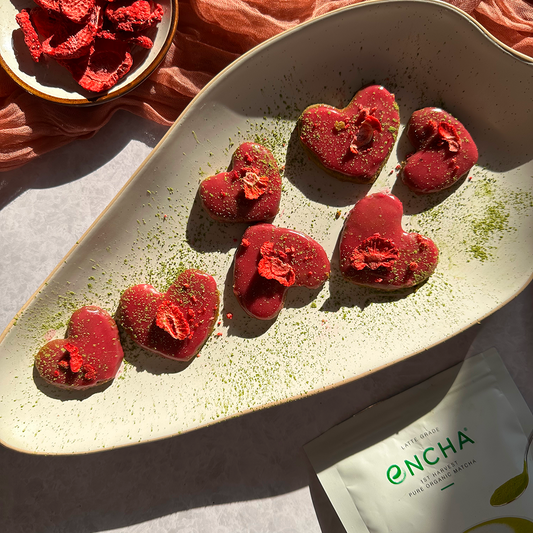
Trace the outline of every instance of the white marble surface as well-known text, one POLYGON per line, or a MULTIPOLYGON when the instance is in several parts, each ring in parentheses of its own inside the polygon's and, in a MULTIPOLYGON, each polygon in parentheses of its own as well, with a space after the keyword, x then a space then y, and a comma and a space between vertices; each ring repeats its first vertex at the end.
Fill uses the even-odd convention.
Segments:
MULTIPOLYGON (((207 532, 302 532, 343 533, 341 528, 302 451, 302 445, 364 407, 392 395, 465 358, 493 346, 497 347, 528 404, 533 408, 533 285, 518 297, 484 321, 440 345, 358 381, 298 401, 285 404, 162 441, 84 456, 60 457, 30 456, 0 447, 0 530, 7 533, 66 533, 121 532, 128 533, 207 532)), ((167 129, 122 112, 92 139, 78 142, 46 155, 19 170, 0 174, 0 330, 2 330, 150 152, 167 129)))

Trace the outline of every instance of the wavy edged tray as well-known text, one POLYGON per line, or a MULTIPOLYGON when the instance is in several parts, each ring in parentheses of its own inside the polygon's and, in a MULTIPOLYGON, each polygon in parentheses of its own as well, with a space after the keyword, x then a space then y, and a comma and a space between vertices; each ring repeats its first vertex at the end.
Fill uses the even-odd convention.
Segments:
POLYGON ((334 12, 275 37, 237 60, 200 93, 112 203, 61 263, 0 339, 0 440, 7 446, 29 453, 56 454, 86 453, 171 436, 239 414, 323 390, 394 363, 453 336, 502 306, 527 286, 533 271, 530 254, 533 238, 532 123, 528 115, 533 64, 499 44, 466 15, 440 2, 397 1, 361 4, 334 12), (221 322, 197 359, 187 366, 172 363, 125 344, 126 362, 123 373, 108 386, 94 393, 59 392, 43 383, 33 372, 33 356, 48 337, 62 336, 71 311, 84 304, 98 304, 114 314, 121 291, 134 283, 151 282, 162 290, 183 267, 201 268, 215 276, 222 293, 221 322), (290 289, 286 307, 275 322, 262 323, 246 316, 233 297, 231 272, 234 250, 246 226, 211 223, 198 203, 197 188, 202 177, 226 168, 238 143, 255 139, 270 147, 285 170, 281 210, 274 223, 304 231, 323 244, 332 261, 332 277, 321 290, 290 289), (436 275, 418 289, 388 295, 348 284, 339 274, 335 249, 345 215, 359 197, 389 187, 405 204, 404 226, 433 238, 442 252, 436 275), (362 85, 379 82, 396 93, 402 119, 399 141, 373 188, 341 182, 324 174, 305 157, 294 132, 300 111, 318 101, 343 107, 362 85), (478 144, 481 159, 469 176, 451 190, 429 197, 417 197, 397 182, 394 169, 410 150, 402 129, 413 110, 439 104, 464 122, 478 144))

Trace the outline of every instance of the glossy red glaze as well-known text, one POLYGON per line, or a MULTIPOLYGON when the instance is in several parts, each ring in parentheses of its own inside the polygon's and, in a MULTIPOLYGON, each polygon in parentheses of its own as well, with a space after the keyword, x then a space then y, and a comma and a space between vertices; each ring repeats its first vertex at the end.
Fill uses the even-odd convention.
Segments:
POLYGON ((417 152, 408 158, 402 172, 402 180, 410 189, 418 193, 426 194, 442 190, 451 186, 467 173, 478 160, 478 151, 475 143, 468 131, 456 118, 439 108, 424 108, 413 113, 407 127, 407 136, 417 152), (438 126, 442 123, 452 126, 456 132, 459 146, 457 151, 451 151, 448 144, 438 133, 438 126))
POLYGON ((275 159, 268 149, 257 143, 242 143, 234 153, 229 171, 206 178, 200 185, 199 193, 204 207, 211 217, 218 221, 227 222, 261 222, 273 219, 279 210, 281 195, 281 176, 275 159), (245 184, 243 180, 247 169, 256 169, 256 174, 268 177, 268 183, 263 193, 256 199, 248 199, 245 195, 245 184))
POLYGON ((234 265, 234 293, 243 309, 253 317, 264 320, 275 318, 283 307, 287 291, 290 287, 284 285, 275 279, 267 279, 259 274, 258 266, 262 258, 261 247, 266 243, 274 243, 274 248, 283 251, 290 249, 288 262, 294 271, 294 286, 304 286, 310 288, 318 288, 328 279, 330 272, 330 262, 322 246, 309 236, 291 229, 280 228, 270 224, 258 224, 247 229, 237 250, 234 265))
POLYGON ((433 241, 416 233, 408 233, 403 230, 402 225, 403 206, 399 199, 389 193, 379 192, 368 196, 360 200, 351 210, 346 220, 341 234, 340 247, 340 270, 344 277, 355 284, 387 290, 394 290, 413 286, 424 281, 434 272, 438 262, 438 249, 433 241), (395 249, 397 258, 395 261, 386 261, 387 265, 373 269, 369 267, 360 269, 354 268, 353 253, 368 239, 377 235, 384 241, 389 241, 395 249))
POLYGON ((122 295, 117 312, 117 321, 137 344, 151 351, 171 359, 187 361, 197 354, 211 333, 218 315, 219 297, 216 282, 213 277, 199 270, 191 269, 181 273, 165 293, 160 293, 152 285, 142 284, 128 288, 122 295), (177 306, 189 323, 190 335, 182 340, 174 337, 156 324, 157 313, 160 305, 165 302, 170 302, 177 306))
POLYGON ((74 312, 69 322, 65 339, 49 341, 37 354, 35 360, 35 366, 43 379, 52 384, 61 388, 78 389, 84 389, 102 384, 114 378, 123 360, 123 352, 117 327, 112 317, 104 310, 96 306, 85 306, 74 312), (81 368, 77 372, 73 372, 69 366, 70 355, 66 347, 70 344, 77 348, 82 360, 81 368))
POLYGON ((399 113, 394 96, 381 86, 373 85, 360 90, 354 97, 345 109, 340 109, 324 104, 312 105, 304 111, 298 122, 300 139, 304 147, 315 161, 327 171, 338 178, 359 183, 373 183, 390 154, 396 138, 399 125, 399 113), (370 111, 371 120, 367 120, 363 129, 359 123, 361 119, 361 112, 366 109, 370 111))

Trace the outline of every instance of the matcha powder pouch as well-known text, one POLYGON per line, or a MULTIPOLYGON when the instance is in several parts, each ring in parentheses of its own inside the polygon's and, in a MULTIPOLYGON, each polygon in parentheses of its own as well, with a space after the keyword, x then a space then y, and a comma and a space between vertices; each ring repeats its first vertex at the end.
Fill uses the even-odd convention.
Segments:
POLYGON ((366 409, 306 445, 305 450, 347 533, 533 533, 533 486, 529 486, 527 453, 533 428, 533 416, 496 351, 490 349, 394 397, 366 409))

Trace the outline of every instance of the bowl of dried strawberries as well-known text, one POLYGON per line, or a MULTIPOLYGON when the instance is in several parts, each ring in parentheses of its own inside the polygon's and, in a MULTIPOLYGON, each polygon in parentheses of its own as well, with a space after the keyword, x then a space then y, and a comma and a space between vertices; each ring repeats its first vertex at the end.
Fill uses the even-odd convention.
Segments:
POLYGON ((170 46, 177 27, 178 15, 178 0, 12 0, 0 3, 0 65, 17 83, 30 93, 53 102, 75 106, 93 105, 112 100, 132 90, 149 77, 162 61, 170 46))

